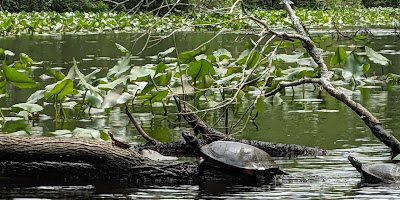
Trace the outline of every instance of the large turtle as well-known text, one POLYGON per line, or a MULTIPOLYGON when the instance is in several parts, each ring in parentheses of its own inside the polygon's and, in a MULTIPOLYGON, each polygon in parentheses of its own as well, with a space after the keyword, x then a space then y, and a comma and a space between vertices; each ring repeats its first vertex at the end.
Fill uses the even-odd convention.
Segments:
POLYGON ((251 175, 255 175, 259 181, 264 181, 264 175, 269 175, 288 174, 280 170, 278 166, 270 156, 269 154, 262 150, 253 146, 237 142, 225 141, 216 141, 211 143, 207 145, 201 146, 200 140, 194 136, 188 133, 183 132, 182 135, 186 142, 186 144, 190 145, 195 152, 205 160, 199 165, 199 172, 201 172, 206 164, 216 167, 227 169, 235 170, 241 172, 251 175))
POLYGON ((348 159, 351 163, 357 170, 357 171, 361 173, 362 180, 366 183, 380 183, 382 182, 387 183, 391 183, 396 182, 400 180, 400 166, 396 164, 391 163, 387 163, 373 164, 369 165, 363 164, 352 156, 348 156, 348 159))

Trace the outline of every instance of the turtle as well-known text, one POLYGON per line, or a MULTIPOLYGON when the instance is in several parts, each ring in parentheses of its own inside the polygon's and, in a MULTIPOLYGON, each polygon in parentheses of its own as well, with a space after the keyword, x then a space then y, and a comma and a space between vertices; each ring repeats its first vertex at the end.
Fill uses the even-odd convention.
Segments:
POLYGON ((279 169, 279 167, 274 161, 268 153, 256 147, 242 143, 229 141, 215 141, 207 145, 202 146, 199 139, 189 133, 183 132, 182 135, 186 143, 200 156, 205 160, 200 163, 198 169, 199 173, 202 173, 205 165, 209 165, 216 168, 227 169, 251 175, 255 175, 258 181, 263 182, 266 175, 274 175, 287 174, 287 173, 279 169))
POLYGON ((396 164, 391 163, 369 164, 371 165, 363 164, 355 158, 349 155, 348 159, 354 168, 356 168, 359 173, 360 171, 361 177, 364 183, 370 183, 374 184, 377 183, 391 183, 396 182, 400 180, 400 166, 396 164))

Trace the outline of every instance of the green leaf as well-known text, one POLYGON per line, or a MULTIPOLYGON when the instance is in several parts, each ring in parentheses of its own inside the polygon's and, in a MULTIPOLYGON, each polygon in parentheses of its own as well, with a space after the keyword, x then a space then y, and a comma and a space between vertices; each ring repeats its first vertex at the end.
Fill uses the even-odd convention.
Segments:
POLYGON ((243 69, 240 67, 229 67, 225 75, 225 77, 229 76, 233 74, 238 73, 242 74, 243 69))
POLYGON ((190 51, 188 52, 184 52, 179 54, 179 58, 181 63, 184 64, 188 64, 192 62, 196 61, 195 57, 203 53, 199 52, 201 51, 190 51))
POLYGON ((214 75, 215 73, 215 71, 212 64, 208 61, 204 59, 201 59, 201 60, 194 62, 190 64, 187 73, 188 75, 195 79, 198 77, 208 75, 214 75))
POLYGON ((359 41, 365 41, 366 39, 366 37, 364 36, 356 36, 355 38, 354 36, 354 41, 358 42, 359 41))
POLYGON ((129 50, 127 49, 123 46, 121 44, 115 43, 116 47, 123 53, 129 53, 129 50))
POLYGON ((72 80, 70 79, 65 79, 65 80, 57 82, 57 83, 50 85, 46 86, 46 91, 44 95, 44 96, 46 100, 51 97, 55 95, 57 95, 57 100, 61 100, 66 96, 72 94, 74 94, 74 85, 72 80))
POLYGON ((155 71, 151 69, 147 68, 143 66, 135 66, 137 67, 133 67, 130 74, 130 80, 133 81, 137 79, 137 78, 149 76, 153 77, 155 73, 155 71))
MULTIPOLYGON (((261 56, 259 52, 254 52, 249 55, 241 59, 236 63, 239 65, 245 65, 246 63, 246 69, 250 69, 254 67, 255 67, 255 66, 259 60, 260 56, 261 56)), ((261 57, 260 61, 262 59, 261 57)), ((260 64, 262 64, 261 62, 260 64)))
POLYGON ((315 76, 314 69, 315 68, 307 67, 298 67, 294 68, 290 68, 285 70, 280 71, 285 74, 287 75, 283 78, 286 80, 296 80, 302 78, 306 76, 310 76, 313 77, 315 76))
POLYGON ((367 46, 365 46, 366 53, 370 60, 375 63, 385 66, 390 64, 391 62, 390 60, 380 54, 376 52, 371 48, 367 46))
POLYGON ((43 110, 44 108, 41 106, 37 104, 27 103, 21 103, 17 104, 10 106, 12 107, 12 111, 15 112, 26 111, 30 113, 35 113, 43 110))
POLYGON ((121 84, 124 85, 125 85, 128 79, 128 76, 123 76, 109 83, 103 84, 99 84, 97 87, 103 90, 108 91, 113 89, 117 86, 121 84))
POLYGON ((149 105, 150 105, 156 102, 162 102, 162 98, 163 99, 169 94, 169 90, 163 90, 165 91, 161 91, 157 92, 150 96, 150 95, 143 96, 141 99, 147 99, 144 103, 144 104, 149 105))
POLYGON ((330 35, 325 35, 321 37, 321 40, 325 41, 327 39, 331 37, 330 35))
POLYGON ((218 61, 222 61, 223 59, 227 59, 232 58, 232 56, 230 52, 228 50, 224 49, 219 49, 215 51, 214 50, 213 54, 218 61))
POLYGON ((57 71, 49 68, 50 69, 48 69, 53 77, 58 81, 62 80, 66 77, 65 76, 61 71, 57 71))
POLYGON ((6 81, 2 81, 1 83, 0 81, 0 94, 4 94, 5 92, 7 82, 6 81))
POLYGON ((101 130, 100 131, 100 135, 101 133, 100 137, 102 140, 107 141, 110 139, 108 134, 105 132, 101 130))
POLYGON ((212 76, 206 75, 201 77, 200 76, 198 88, 200 89, 204 89, 209 88, 213 85, 214 81, 211 77, 212 76))
POLYGON ((20 53, 20 61, 22 64, 24 68, 29 67, 35 62, 28 56, 28 55, 24 53, 20 53))
POLYGON ((6 60, 6 57, 8 56, 12 56, 16 55, 12 52, 11 51, 0 48, 0 60, 6 60))
POLYGON ((263 110, 264 100, 265 98, 263 96, 259 96, 261 97, 257 100, 255 108, 258 113, 261 114, 263 113, 264 109, 263 110))
POLYGON ((104 109, 113 107, 117 105, 124 104, 130 99, 132 98, 132 95, 128 93, 125 92, 120 95, 120 94, 113 92, 109 92, 105 97, 102 104, 101 108, 103 108, 104 109))
POLYGON ((88 93, 86 96, 86 100, 89 107, 94 107, 98 108, 102 105, 103 101, 101 97, 99 95, 95 95, 88 93))
MULTIPOLYGON (((69 79, 73 80, 73 79, 75 75, 79 78, 79 84, 83 86, 83 88, 90 90, 91 93, 94 94, 101 94, 101 92, 99 88, 92 86, 92 85, 88 83, 91 82, 91 77, 93 76, 93 72, 86 76, 80 72, 80 71, 77 64, 75 59, 73 59, 74 64, 71 68, 69 73, 68 74, 65 78, 65 79, 69 79)), ((96 69, 95 71, 97 71, 96 69)))
POLYGON ((35 88, 40 84, 38 84, 33 80, 27 77, 23 74, 19 72, 15 69, 11 67, 6 66, 6 65, 3 60, 3 71, 6 79, 10 82, 15 86, 19 88, 35 88))
POLYGON ((130 62, 130 58, 131 56, 132 55, 128 54, 127 55, 120 59, 114 67, 109 70, 107 75, 108 77, 112 75, 114 75, 115 78, 119 78, 120 76, 131 68, 130 62))
POLYGON ((155 74, 161 73, 165 71, 167 67, 165 63, 163 62, 161 62, 157 65, 155 74))
POLYGON ((364 65, 368 63, 368 61, 363 57, 358 55, 353 52, 348 56, 348 57, 345 63, 344 68, 342 72, 342 75, 345 80, 349 80, 353 77, 356 79, 360 79, 363 74, 364 66, 364 65))
POLYGON ((158 76, 154 79, 155 83, 159 86, 168 86, 170 82, 172 75, 172 70, 173 69, 169 68, 166 74, 165 74, 158 76))
POLYGON ((363 67, 363 71, 364 75, 368 70, 369 72, 370 66, 370 64, 364 64, 363 67))
POLYGON ((31 95, 27 100, 27 103, 35 103, 41 99, 44 98, 44 95, 46 91, 44 90, 38 90, 32 94, 31 95))
POLYGON ((295 63, 302 57, 304 53, 300 53, 292 55, 286 54, 278 54, 276 57, 277 60, 281 60, 285 62, 286 63, 295 63))
POLYGON ((335 53, 334 57, 331 58, 330 65, 332 67, 334 67, 338 64, 342 66, 343 66, 346 61, 346 60, 348 56, 344 49, 342 47, 338 47, 335 52, 335 53))

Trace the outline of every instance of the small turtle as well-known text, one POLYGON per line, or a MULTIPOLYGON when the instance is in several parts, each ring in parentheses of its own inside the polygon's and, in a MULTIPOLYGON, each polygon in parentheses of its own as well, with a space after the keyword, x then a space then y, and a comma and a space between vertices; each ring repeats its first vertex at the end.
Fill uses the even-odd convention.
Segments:
POLYGON ((225 141, 216 141, 211 143, 207 145, 201 146, 200 140, 194 136, 190 134, 183 132, 182 135, 186 142, 186 144, 190 145, 196 153, 205 160, 199 165, 199 172, 202 172, 205 164, 208 164, 214 167, 218 167, 224 169, 229 169, 245 173, 251 175, 255 175, 260 182, 265 180, 263 175, 269 175, 288 174, 280 170, 278 166, 270 156, 269 154, 262 150, 253 146, 237 142, 225 141))
POLYGON ((348 160, 349 160, 353 167, 357 169, 357 171, 361 173, 361 177, 365 183, 382 183, 380 182, 388 183, 392 183, 400 180, 400 166, 396 164, 390 163, 373 164, 369 165, 363 164, 352 156, 348 156, 348 160))

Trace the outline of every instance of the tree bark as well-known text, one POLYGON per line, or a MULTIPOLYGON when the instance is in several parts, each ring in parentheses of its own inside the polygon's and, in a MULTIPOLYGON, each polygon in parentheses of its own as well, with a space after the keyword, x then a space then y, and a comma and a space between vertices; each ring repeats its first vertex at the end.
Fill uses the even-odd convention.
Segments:
POLYGON ((307 51, 320 68, 321 72, 321 76, 320 81, 323 88, 332 96, 341 101, 354 111, 356 113, 357 113, 374 135, 383 143, 387 146, 391 148, 392 152, 392 158, 400 153, 400 143, 393 135, 383 128, 381 122, 376 118, 365 108, 360 104, 355 102, 349 97, 342 92, 333 87, 330 81, 331 75, 323 59, 321 52, 307 34, 303 26, 298 19, 290 5, 292 1, 288 0, 281 0, 282 3, 291 20, 295 30, 302 36, 298 38, 303 42, 303 46, 307 51))
POLYGON ((136 152, 114 146, 109 143, 89 140, 62 138, 45 138, 23 137, 2 135, 0 138, 0 176, 45 176, 49 174, 62 178, 75 179, 131 180, 164 180, 169 182, 174 181, 179 182, 181 181, 186 182, 196 176, 197 172, 197 166, 191 163, 173 162, 155 162, 145 158, 136 152))
POLYGON ((269 154, 274 157, 290 157, 310 155, 327 155, 331 153, 330 151, 310 147, 306 147, 298 145, 292 144, 277 144, 269 142, 258 141, 246 140, 238 140, 217 130, 216 130, 211 127, 199 117, 194 113, 186 106, 182 103, 181 110, 184 118, 191 126, 196 134, 201 134, 202 138, 205 143, 210 143, 217 140, 222 140, 235 141, 251 145, 261 149, 265 151, 269 154))
MULTIPOLYGON (((106 142, 89 140, 64 138, 27 137, 0 135, 0 177, 28 177, 40 180, 60 180, 64 181, 100 180, 123 182, 128 182, 134 186, 154 184, 189 184, 201 182, 205 180, 228 180, 229 182, 236 183, 250 181, 254 182, 256 177, 236 172, 207 168, 203 175, 198 174, 197 168, 197 164, 187 162, 155 161, 145 158, 136 152, 128 149, 123 149, 106 142)), ((275 182, 274 177, 267 177, 268 182, 275 182)))

